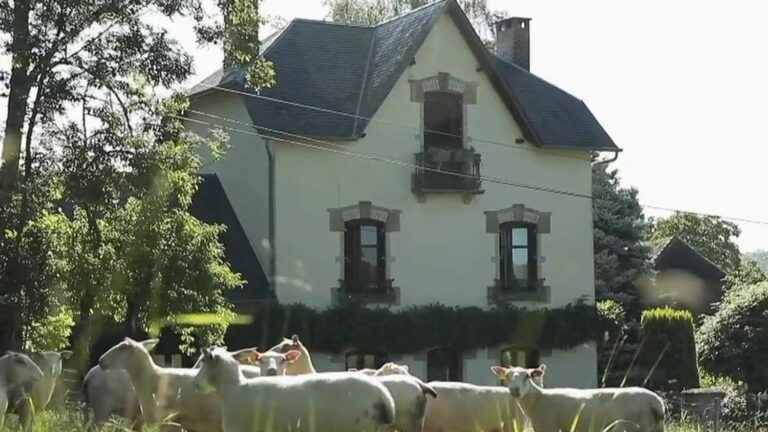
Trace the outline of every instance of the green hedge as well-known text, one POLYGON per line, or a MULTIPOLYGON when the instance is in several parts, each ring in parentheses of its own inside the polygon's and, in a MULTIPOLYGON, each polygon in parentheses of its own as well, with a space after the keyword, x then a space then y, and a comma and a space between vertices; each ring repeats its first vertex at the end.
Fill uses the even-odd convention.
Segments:
POLYGON ((599 316, 595 306, 579 302, 562 308, 539 311, 513 307, 502 307, 486 310, 475 307, 451 307, 439 304, 424 306, 414 306, 395 311, 351 305, 318 310, 299 304, 286 305, 276 304, 265 305, 256 310, 251 324, 231 326, 226 337, 227 344, 232 347, 255 346, 265 349, 288 335, 298 334, 306 345, 314 350, 337 353, 350 349, 397 354, 410 353, 437 346, 466 350, 508 343, 535 346, 541 349, 568 349, 588 341, 599 340, 610 325, 612 319, 599 316))
POLYGON ((688 311, 665 307, 647 310, 643 312, 641 322, 644 342, 640 356, 640 366, 646 375, 663 354, 647 385, 653 389, 677 390, 699 387, 699 373, 694 335, 694 323, 692 314, 688 311))

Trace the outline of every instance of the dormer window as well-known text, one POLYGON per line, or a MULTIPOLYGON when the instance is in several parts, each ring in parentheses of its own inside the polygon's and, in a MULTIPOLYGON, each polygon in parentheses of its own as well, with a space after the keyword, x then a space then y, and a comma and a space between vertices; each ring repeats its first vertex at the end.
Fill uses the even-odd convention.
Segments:
POLYGON ((436 76, 411 81, 411 100, 422 104, 422 148, 415 156, 417 168, 413 177, 413 190, 421 199, 425 193, 463 193, 468 203, 475 194, 482 193, 480 177, 480 154, 466 144, 468 140, 466 127, 467 121, 467 106, 477 103, 477 85, 452 76, 447 73, 440 73, 436 76))
POLYGON ((463 112, 462 95, 457 93, 437 91, 431 91, 424 94, 424 147, 428 154, 431 148, 437 148, 447 150, 461 149, 463 145, 463 112))

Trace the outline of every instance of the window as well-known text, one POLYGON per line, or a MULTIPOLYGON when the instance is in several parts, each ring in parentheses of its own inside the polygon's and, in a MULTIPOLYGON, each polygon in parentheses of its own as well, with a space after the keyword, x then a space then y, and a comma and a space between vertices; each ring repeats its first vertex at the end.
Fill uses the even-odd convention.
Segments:
POLYGON ((517 289, 534 289, 537 282, 537 230, 536 225, 518 222, 509 222, 501 225, 499 230, 500 268, 499 282, 504 288, 517 289))
POLYGON ((430 350, 427 354, 427 381, 461 381, 461 358, 459 353, 455 350, 447 348, 437 348, 430 350))
POLYGON ((345 371, 354 368, 359 370, 362 369, 377 369, 387 362, 387 355, 380 353, 376 354, 357 352, 350 352, 345 357, 345 371))
MULTIPOLYGON (((538 350, 530 348, 514 347, 501 350, 501 357, 500 362, 502 367, 513 367, 536 368, 540 366, 540 353, 538 350)), ((502 385, 505 385, 504 380, 500 380, 502 385)))
POLYGON ((369 219, 362 219, 345 222, 345 248, 344 252, 345 272, 345 282, 350 290, 373 290, 381 288, 386 280, 386 237, 384 223, 369 219))
POLYGON ((463 148, 463 98, 461 94, 437 91, 424 93, 424 141, 425 149, 428 153, 430 147, 437 147, 450 150, 463 148))
POLYGON ((530 348, 513 347, 501 351, 501 365, 504 367, 512 367, 512 366, 528 368, 537 368, 540 364, 540 353, 538 350, 530 348))

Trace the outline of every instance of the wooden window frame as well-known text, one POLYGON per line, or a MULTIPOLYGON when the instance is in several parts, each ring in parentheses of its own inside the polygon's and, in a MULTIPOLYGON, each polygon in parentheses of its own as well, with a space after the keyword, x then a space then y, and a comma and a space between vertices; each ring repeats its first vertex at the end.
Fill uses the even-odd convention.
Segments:
POLYGON ((387 266, 386 229, 385 224, 379 220, 367 219, 356 219, 345 222, 344 243, 344 282, 350 287, 350 291, 363 291, 378 290, 387 286, 387 266), (377 253, 376 280, 362 280, 363 256, 363 249, 372 247, 372 245, 363 245, 360 233, 363 226, 375 227, 377 240, 374 246, 377 253))
POLYGON ((511 289, 529 290, 534 289, 538 281, 538 229, 536 224, 525 222, 512 221, 499 224, 499 281, 503 287, 511 289), (514 273, 514 264, 513 257, 515 249, 526 249, 526 269, 527 273, 524 286, 519 284, 520 277, 514 273), (514 230, 522 228, 526 230, 526 245, 516 245, 514 242, 514 230))
POLYGON ((373 369, 377 369, 379 368, 388 361, 388 356, 384 353, 375 353, 360 351, 350 351, 345 354, 345 370, 352 368, 360 370, 368 368, 373 369), (365 365, 365 356, 373 356, 374 360, 372 365, 365 365), (350 357, 356 357, 354 366, 350 364, 350 357))
POLYGON ((452 348, 439 347, 428 350, 426 353, 426 365, 427 381, 433 381, 437 380, 442 381, 462 381, 463 377, 463 359, 461 354, 462 353, 452 348), (455 370, 451 374, 451 365, 447 365, 448 371, 448 377, 438 377, 430 376, 430 363, 432 359, 431 357, 438 351, 442 351, 444 353, 449 353, 453 356, 456 363, 455 366, 455 370))

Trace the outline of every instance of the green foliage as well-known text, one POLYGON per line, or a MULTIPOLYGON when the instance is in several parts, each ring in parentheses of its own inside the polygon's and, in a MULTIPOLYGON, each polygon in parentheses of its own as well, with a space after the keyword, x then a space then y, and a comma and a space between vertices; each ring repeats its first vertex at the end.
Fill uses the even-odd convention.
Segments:
POLYGON ((745 254, 745 257, 755 262, 760 269, 764 272, 768 272, 768 250, 761 249, 757 250, 745 254))
POLYGON ((695 388, 699 386, 699 372, 694 334, 693 316, 689 311, 672 309, 667 307, 647 310, 642 313, 641 323, 644 341, 640 358, 640 364, 643 369, 650 371, 658 360, 658 366, 653 373, 648 385, 653 388, 664 389, 684 389, 695 388))
POLYGON ((65 307, 61 307, 59 311, 52 311, 45 317, 41 320, 28 322, 26 327, 25 344, 24 349, 29 352, 40 351, 57 351, 65 349, 69 344, 69 338, 71 334, 72 328, 75 324, 72 311, 65 307))
MULTIPOLYGON (((372 26, 417 8, 434 2, 436 0, 322 0, 328 11, 328 18, 334 22, 347 24, 372 26)), ((459 4, 472 22, 476 30, 486 41, 487 46, 493 44, 492 37, 494 30, 493 24, 507 15, 502 11, 494 11, 488 8, 486 0, 459 0, 459 4)))
POLYGON ((613 299, 619 301, 636 319, 640 313, 638 281, 650 273, 650 249, 644 242, 649 228, 637 196, 638 192, 635 188, 621 188, 617 170, 610 170, 604 165, 593 165, 592 172, 593 216, 594 232, 595 279, 597 299, 613 299))
POLYGON ((653 220, 651 226, 650 241, 656 249, 662 247, 673 237, 677 237, 689 244, 700 253, 719 267, 727 274, 738 268, 741 259, 741 255, 735 240, 742 233, 737 225, 714 216, 700 216, 684 213, 677 213, 672 216, 653 220))
POLYGON ((743 257, 738 267, 727 275, 724 280, 726 291, 736 287, 754 285, 759 283, 768 281, 768 277, 755 261, 747 257, 743 257))
POLYGON ((453 307, 437 304, 422 306, 413 306, 394 312, 388 309, 373 309, 355 305, 335 307, 319 311, 301 304, 285 305, 275 303, 263 306, 256 310, 252 324, 231 327, 227 337, 228 346, 268 346, 279 341, 286 335, 299 334, 303 342, 312 350, 339 352, 351 349, 392 354, 414 352, 435 346, 450 347, 461 351, 507 343, 518 345, 535 346, 541 349, 568 349, 588 341, 602 338, 606 323, 600 319, 594 306, 579 303, 553 310, 531 310, 513 307, 496 308, 489 310, 473 307, 453 307))
POLYGON ((747 383, 751 392, 768 390, 768 374, 765 369, 768 362, 768 327, 766 323, 768 319, 768 281, 755 285, 739 286, 726 293, 718 311, 714 315, 705 317, 697 333, 698 350, 702 367, 716 375, 727 377, 747 383))
POLYGON ((626 312, 619 302, 609 299, 596 302, 597 312, 607 330, 614 336, 621 334, 622 330, 626 323, 626 312))

